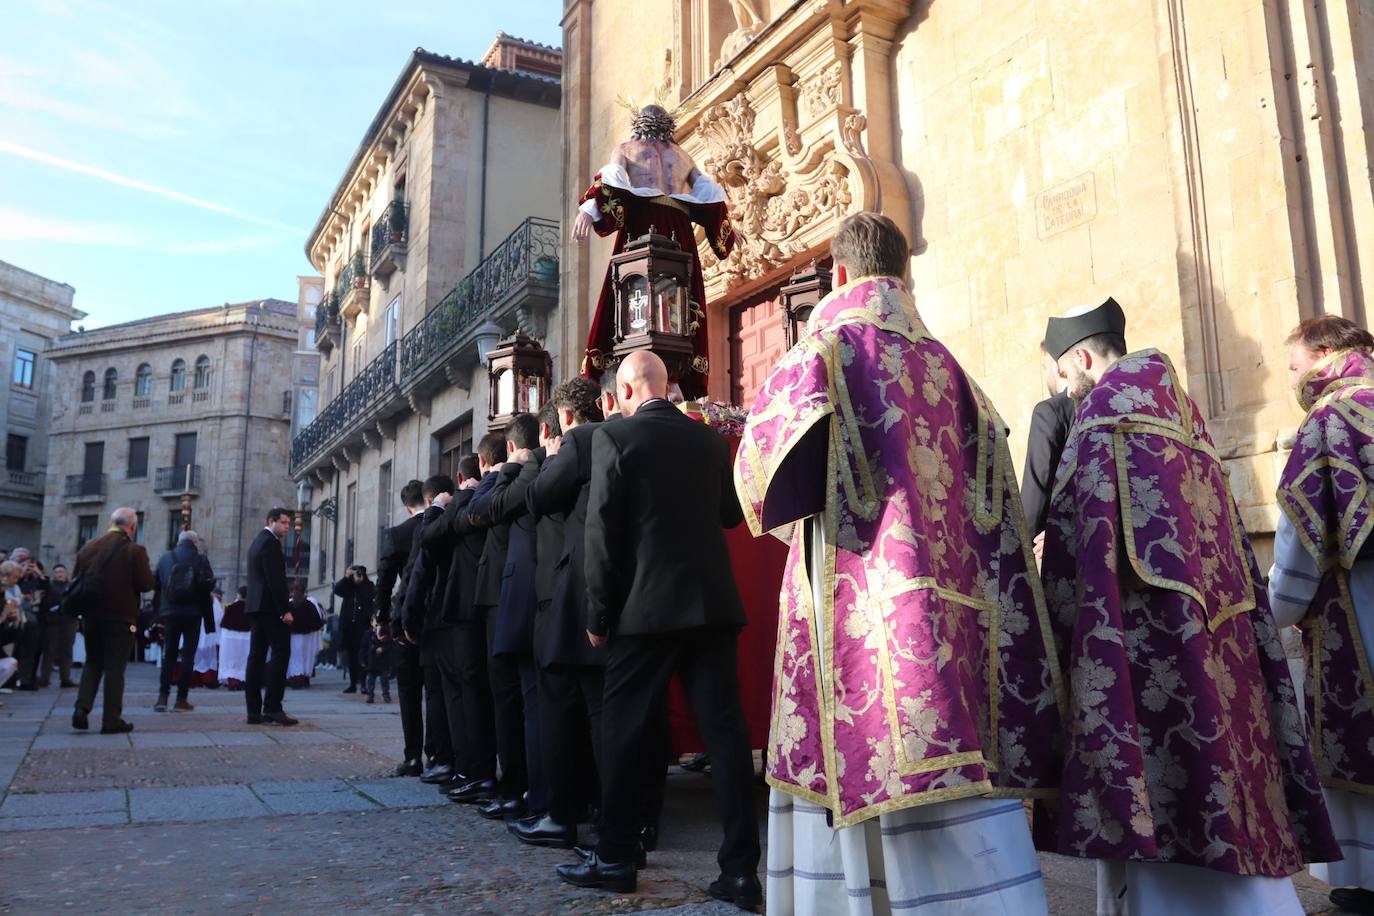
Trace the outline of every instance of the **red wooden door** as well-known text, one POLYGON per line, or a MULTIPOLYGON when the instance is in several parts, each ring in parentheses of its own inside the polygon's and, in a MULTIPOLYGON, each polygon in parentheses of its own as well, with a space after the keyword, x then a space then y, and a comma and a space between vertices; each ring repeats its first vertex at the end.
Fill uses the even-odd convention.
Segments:
POLYGON ((758 391, 774 367, 787 350, 786 333, 778 287, 774 288, 751 298, 732 308, 730 313, 731 399, 734 404, 750 407, 758 391))

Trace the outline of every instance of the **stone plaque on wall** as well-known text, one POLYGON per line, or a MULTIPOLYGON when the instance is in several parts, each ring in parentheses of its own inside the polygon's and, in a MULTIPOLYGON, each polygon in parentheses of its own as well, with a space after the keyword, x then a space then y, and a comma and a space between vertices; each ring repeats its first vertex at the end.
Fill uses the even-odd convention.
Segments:
POLYGON ((1095 183, 1093 173, 1088 172, 1042 192, 1036 198, 1036 220, 1038 237, 1044 240, 1094 220, 1096 214, 1095 183))

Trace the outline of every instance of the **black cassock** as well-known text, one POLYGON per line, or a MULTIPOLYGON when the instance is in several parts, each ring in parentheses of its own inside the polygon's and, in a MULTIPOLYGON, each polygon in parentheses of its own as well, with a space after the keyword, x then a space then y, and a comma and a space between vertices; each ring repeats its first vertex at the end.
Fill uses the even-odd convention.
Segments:
POLYGON ((1024 514, 1032 536, 1044 530, 1056 472, 1077 411, 1077 403, 1065 394, 1061 393, 1037 403, 1033 411, 1021 487, 1024 514))

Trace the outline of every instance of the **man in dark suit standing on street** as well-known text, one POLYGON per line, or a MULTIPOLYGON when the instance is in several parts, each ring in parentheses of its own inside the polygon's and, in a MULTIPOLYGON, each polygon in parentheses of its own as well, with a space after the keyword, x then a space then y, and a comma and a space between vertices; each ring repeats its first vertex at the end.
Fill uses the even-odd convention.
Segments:
POLYGON ((245 676, 245 690, 248 724, 267 723, 288 726, 299 724, 297 720, 285 714, 282 707, 290 650, 291 620, 282 541, 291 525, 291 512, 284 508, 272 508, 267 515, 266 527, 258 533, 248 551, 248 592, 246 610, 250 622, 251 638, 245 676))
POLYGON ((397 620, 393 627, 393 594, 410 557, 425 507, 421 480, 411 480, 401 489, 400 500, 409 517, 399 525, 387 529, 383 534, 379 557, 375 615, 378 623, 389 629, 398 647, 396 674, 398 701, 404 744, 403 760, 395 771, 395 776, 419 776, 422 771, 421 755, 425 737, 423 706, 423 670, 420 663, 418 647, 406 640, 397 620))
POLYGON ((626 356, 617 373, 617 394, 626 419, 600 426, 592 438, 592 472, 586 524, 587 633, 591 644, 608 646, 603 707, 602 823, 597 848, 581 863, 558 867, 559 876, 573 885, 625 892, 635 890, 644 764, 643 745, 662 707, 671 675, 679 674, 711 758, 718 809, 725 835, 718 857, 722 875, 708 888, 712 896, 750 909, 763 901, 757 871, 760 853, 752 755, 740 700, 735 650, 740 628, 747 622, 733 576, 723 530, 743 520, 734 489, 728 443, 708 427, 689 418, 667 400, 668 374, 660 358, 645 350, 626 356))

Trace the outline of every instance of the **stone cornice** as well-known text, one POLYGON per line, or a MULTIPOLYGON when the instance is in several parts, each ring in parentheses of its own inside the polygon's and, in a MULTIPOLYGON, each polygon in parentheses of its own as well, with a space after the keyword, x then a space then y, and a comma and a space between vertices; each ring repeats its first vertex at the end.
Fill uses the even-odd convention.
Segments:
POLYGON ((127 349, 144 349, 169 343, 223 336, 258 333, 293 341, 297 339, 300 327, 292 304, 278 301, 279 306, 293 308, 291 316, 275 309, 257 309, 255 304, 205 309, 162 316, 58 337, 46 352, 48 358, 59 361, 127 349))

